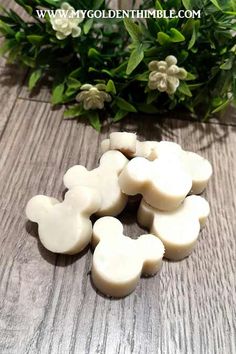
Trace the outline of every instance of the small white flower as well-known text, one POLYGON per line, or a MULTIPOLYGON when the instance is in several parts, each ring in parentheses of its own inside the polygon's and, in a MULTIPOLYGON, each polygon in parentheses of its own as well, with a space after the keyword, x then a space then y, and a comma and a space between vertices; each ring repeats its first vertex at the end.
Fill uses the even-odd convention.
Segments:
POLYGON ((150 62, 148 67, 151 72, 149 78, 148 87, 152 90, 158 90, 161 92, 166 92, 169 94, 175 93, 180 83, 179 79, 180 80, 184 80, 188 74, 184 68, 179 68, 177 65, 177 58, 171 55, 166 57, 165 61, 154 61, 150 62))
POLYGON ((76 12, 74 8, 67 3, 66 2, 62 4, 60 9, 56 10, 56 15, 54 18, 50 18, 50 20, 52 27, 56 32, 56 35, 57 39, 62 40, 71 35, 74 38, 79 37, 81 33, 81 29, 79 25, 83 20, 82 13, 80 18, 78 15, 79 12, 76 12))
POLYGON ((86 110, 103 109, 104 107, 104 103, 106 102, 110 102, 112 98, 111 97, 106 91, 105 93, 106 87, 106 85, 100 84, 98 84, 94 86, 90 84, 85 84, 80 87, 81 91, 77 96, 76 99, 78 102, 83 104, 83 108, 86 110))

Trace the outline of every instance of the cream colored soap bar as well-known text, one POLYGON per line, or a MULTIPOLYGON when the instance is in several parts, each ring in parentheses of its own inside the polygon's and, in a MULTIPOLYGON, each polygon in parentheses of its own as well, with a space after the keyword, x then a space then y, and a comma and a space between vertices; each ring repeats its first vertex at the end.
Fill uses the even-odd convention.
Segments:
POLYGON ((28 203, 26 209, 26 214, 29 220, 38 223, 38 231, 40 240, 46 249, 56 253, 71 254, 75 254, 83 250, 91 240, 92 234, 92 224, 89 217, 100 208, 101 200, 99 193, 95 190, 87 187, 76 187, 67 192, 65 196, 65 200, 61 203, 56 199, 41 195, 38 195, 32 198, 28 203))
POLYGON ((164 247, 161 241, 155 235, 142 235, 136 240, 124 236, 122 223, 117 219, 112 217, 103 217, 94 223, 93 232, 93 246, 96 247, 93 255, 92 274, 93 282, 99 291, 108 296, 117 297, 124 297, 133 291, 136 287, 141 275, 154 275, 161 267, 164 251, 164 247))
POLYGON ((189 175, 179 162, 179 160, 169 156, 165 158, 160 158, 153 161, 150 161, 144 158, 140 157, 135 158, 130 161, 119 176, 119 183, 122 191, 128 195, 132 195, 141 194, 150 205, 161 210, 172 210, 178 207, 190 191, 192 186, 192 181, 189 175))
POLYGON ((100 166, 92 171, 88 171, 84 166, 77 165, 69 169, 64 176, 64 184, 69 189, 81 185, 95 188, 101 194, 101 205, 96 214, 100 216, 108 215, 111 216, 116 216, 123 210, 126 205, 128 200, 126 195, 123 194, 118 183, 118 177, 121 172, 128 162, 128 160, 120 151, 107 151, 102 157, 100 161, 100 166))
POLYGON ((209 180, 212 175, 212 167, 209 161, 195 153, 183 150, 179 144, 173 142, 163 141, 159 142, 153 141, 148 141, 140 142, 137 138, 136 134, 123 132, 110 133, 110 138, 103 141, 101 147, 103 152, 110 150, 121 150, 128 158, 139 157, 144 157, 150 160, 154 160, 161 157, 165 158, 170 155, 174 155, 179 159, 190 175, 192 179, 192 187, 191 194, 201 194, 206 187, 209 180))
POLYGON ((171 212, 163 212, 153 208, 143 200, 140 205, 138 213, 138 221, 141 225, 146 227, 163 242, 165 249, 165 257, 171 260, 181 260, 190 254, 194 248, 196 244, 200 230, 205 224, 210 211, 208 202, 203 198, 199 196, 188 196, 179 208, 171 212))

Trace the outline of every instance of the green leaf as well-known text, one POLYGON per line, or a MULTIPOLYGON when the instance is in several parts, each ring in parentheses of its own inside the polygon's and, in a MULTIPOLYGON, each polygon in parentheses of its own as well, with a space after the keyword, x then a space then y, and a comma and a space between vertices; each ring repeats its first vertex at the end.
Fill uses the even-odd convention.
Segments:
POLYGON ((66 119, 75 118, 80 116, 84 114, 84 110, 82 106, 83 105, 75 105, 64 111, 64 116, 66 119))
POLYGON ((144 113, 153 114, 158 113, 158 109, 153 105, 151 104, 147 104, 144 103, 140 104, 136 104, 139 111, 144 113))
MULTIPOLYGON (((61 1, 62 0, 44 0, 45 3, 49 5, 51 5, 55 7, 58 7, 61 1)), ((39 3, 39 5, 42 5, 42 1, 40 0, 36 0, 37 3, 39 3)))
POLYGON ((139 42, 141 38, 142 33, 139 26, 132 21, 131 19, 125 17, 124 22, 125 27, 133 41, 135 42, 139 42))
POLYGON ((170 36, 163 32, 158 32, 158 37, 157 35, 158 42, 162 45, 163 45, 167 44, 171 42, 171 40, 170 36))
POLYGON ((186 10, 191 10, 192 9, 191 0, 182 0, 182 2, 186 10))
POLYGON ((127 116, 129 112, 125 111, 127 110, 122 110, 120 109, 115 115, 114 119, 113 117, 113 122, 117 122, 121 120, 126 116, 127 116))
POLYGON ((113 77, 114 76, 112 72, 106 69, 102 69, 101 72, 104 73, 110 77, 113 77))
POLYGON ((114 83, 113 80, 109 80, 106 86, 106 92, 111 93, 114 95, 116 94, 116 88, 114 83))
POLYGON ((135 76, 135 80, 140 81, 147 82, 149 77, 149 73, 150 75, 149 71, 145 71, 147 72, 144 72, 135 76))
POLYGON ((86 118, 87 116, 89 120, 91 125, 99 132, 101 129, 101 124, 99 114, 97 111, 90 111, 86 114, 86 118))
POLYGON ((192 81, 196 79, 197 77, 197 76, 189 72, 187 72, 187 77, 184 79, 187 81, 192 81))
POLYGON ((128 112, 137 112, 136 108, 131 104, 124 99, 120 97, 117 97, 115 100, 115 102, 120 109, 128 112))
POLYGON ((163 10, 163 8, 161 4, 158 0, 156 0, 155 3, 155 9, 158 10, 163 10))
POLYGON ((104 0, 94 0, 93 3, 93 8, 94 10, 99 9, 101 9, 99 8, 103 5, 101 4, 104 4, 104 0))
POLYGON ((147 27, 151 35, 156 38, 158 31, 160 31, 160 27, 156 21, 152 18, 148 18, 150 19, 146 19, 147 27))
POLYGON ((88 55, 88 56, 92 58, 95 57, 101 56, 101 55, 98 50, 97 50, 94 48, 89 48, 88 55))
POLYGON ((18 31, 17 33, 16 31, 15 38, 17 41, 18 42, 19 42, 23 39, 25 38, 24 32, 23 34, 21 31, 18 31))
POLYGON ((181 81, 179 87, 178 86, 178 91, 189 97, 192 97, 192 94, 187 84, 183 81, 181 81))
POLYGON ((27 39, 31 44, 36 45, 40 45, 44 39, 44 36, 40 35, 29 35, 28 34, 27 39))
POLYGON ((85 35, 88 34, 93 25, 94 20, 95 19, 91 18, 89 19, 84 23, 83 30, 85 35))
POLYGON ((5 35, 13 35, 14 37, 15 33, 15 32, 11 27, 1 20, 0 21, 0 32, 1 32, 5 35))
POLYGON ((71 101, 77 93, 79 91, 73 88, 67 87, 67 88, 64 93, 63 99, 63 103, 71 101))
POLYGON ((229 99, 225 99, 220 105, 211 112, 213 114, 217 113, 221 111, 226 108, 227 108, 228 104, 229 106, 230 101, 229 99))
POLYGON ((8 52, 13 48, 16 46, 16 40, 14 39, 10 39, 12 40, 6 40, 1 44, 0 51, 0 56, 2 56, 6 54, 8 52))
POLYGON ((130 75, 142 61, 144 57, 144 54, 142 44, 135 49, 133 50, 129 59, 128 64, 126 71, 127 75, 130 75))
POLYGON ((219 4, 218 1, 219 0, 210 0, 211 3, 217 8, 218 8, 218 10, 222 11, 222 9, 219 4))
POLYGON ((171 28, 170 31, 170 38, 172 42, 182 42, 186 39, 185 38, 177 29, 173 28, 171 28))
POLYGON ((205 84, 201 83, 197 83, 199 84, 189 84, 188 87, 191 91, 192 90, 198 89, 198 88, 203 86, 205 84))
POLYGON ((156 101, 158 97, 160 94, 160 92, 156 90, 154 91, 155 90, 148 92, 147 99, 147 104, 151 104, 152 102, 156 101))
POLYGON ((67 80, 67 86, 70 88, 75 89, 79 89, 81 86, 81 82, 75 78, 70 76, 69 76, 67 80))
POLYGON ((23 55, 21 59, 22 59, 22 60, 25 65, 30 67, 33 68, 35 67, 35 59, 31 57, 24 55, 23 55))
POLYGON ((52 96, 51 103, 55 105, 63 102, 63 95, 65 86, 64 83, 61 83, 55 86, 54 87, 52 91, 52 96))
POLYGON ((197 39, 197 36, 200 25, 200 21, 199 20, 195 20, 197 21, 194 21, 193 25, 193 29, 192 36, 190 40, 188 45, 188 49, 191 49, 194 45, 197 39))
POLYGON ((82 68, 80 67, 72 71, 69 75, 69 77, 78 78, 81 76, 82 68))
POLYGON ((30 91, 34 88, 35 88, 36 85, 40 79, 42 75, 42 69, 38 69, 34 70, 31 74, 29 78, 28 86, 30 91))
POLYGON ((95 59, 101 63, 103 63, 103 58, 102 58, 100 53, 99 52, 99 51, 94 48, 89 48, 88 53, 88 57, 92 59, 95 59))
POLYGON ((232 58, 228 58, 220 67, 220 69, 224 70, 228 71, 226 70, 231 70, 233 66, 233 58, 231 57, 232 58))

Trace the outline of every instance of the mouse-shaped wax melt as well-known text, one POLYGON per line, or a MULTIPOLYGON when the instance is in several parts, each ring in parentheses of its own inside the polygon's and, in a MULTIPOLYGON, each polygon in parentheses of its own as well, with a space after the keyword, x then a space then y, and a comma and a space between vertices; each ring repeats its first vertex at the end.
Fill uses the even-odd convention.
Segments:
POLYGON ((122 172, 119 177, 119 183, 122 191, 128 195, 132 195, 141 194, 150 205, 161 210, 172 210, 177 208, 185 198, 190 191, 192 186, 192 179, 183 167, 179 160, 169 155, 167 158, 161 158, 151 161, 141 157, 134 158, 128 163, 122 172))
POLYGON ((118 150, 124 153, 129 158, 140 157, 144 157, 152 161, 158 158, 167 158, 169 155, 174 156, 180 160, 186 170, 190 175, 192 179, 192 185, 191 194, 201 194, 207 186, 208 182, 212 175, 212 167, 209 161, 198 154, 188 151, 183 150, 180 145, 174 142, 166 141, 146 141, 140 142, 135 133, 117 132, 115 133, 111 133, 109 139, 105 139, 101 144, 101 148, 103 152, 110 150, 118 150))
POLYGON ((189 174, 192 180, 191 194, 201 194, 207 186, 208 183, 212 175, 212 167, 209 161, 198 154, 193 152, 183 150, 179 144, 172 142, 162 141, 158 143, 155 149, 156 158, 166 158, 169 156, 176 156, 182 164, 183 166, 189 174))
POLYGON ((120 151, 129 158, 138 157, 144 157, 150 160, 155 160, 156 156, 155 150, 159 142, 153 141, 144 141, 142 142, 137 139, 137 135, 133 133, 123 132, 115 132, 111 133, 109 138, 102 141, 101 145, 101 149, 102 153, 111 150, 116 150, 120 151))
POLYGON ((29 220, 38 223, 38 232, 40 240, 44 246, 46 248, 52 252, 67 254, 75 254, 83 250, 88 245, 91 240, 92 234, 92 224, 89 217, 99 209, 101 202, 100 194, 94 189, 86 187, 75 187, 66 193, 64 201, 61 203, 56 199, 42 195, 38 195, 32 198, 28 203, 26 209, 26 214, 29 220))
POLYGON ((142 226, 146 227, 163 242, 165 249, 165 258, 176 261, 185 258, 191 253, 195 246, 199 235, 200 230, 205 224, 210 211, 208 202, 203 198, 199 196, 188 196, 178 209, 170 212, 164 212, 153 208, 142 199, 138 212, 138 221, 142 226))
POLYGON ((127 196, 123 194, 119 185, 118 180, 119 175, 128 162, 128 160, 120 151, 107 151, 101 158, 99 167, 89 171, 84 166, 78 165, 74 166, 69 169, 64 176, 64 184, 69 189, 81 185, 95 188, 101 195, 101 204, 99 210, 95 213, 100 216, 108 215, 111 216, 117 216, 125 207, 128 200, 127 196))
POLYGON ((164 251, 164 247, 161 241, 155 235, 142 235, 137 239, 132 239, 123 235, 123 227, 121 223, 118 219, 111 217, 103 217, 96 221, 93 228, 93 236, 92 243, 95 248, 92 267, 92 279, 94 284, 100 292, 107 296, 118 297, 123 297, 131 293, 136 287, 141 275, 154 275, 161 267, 164 251))

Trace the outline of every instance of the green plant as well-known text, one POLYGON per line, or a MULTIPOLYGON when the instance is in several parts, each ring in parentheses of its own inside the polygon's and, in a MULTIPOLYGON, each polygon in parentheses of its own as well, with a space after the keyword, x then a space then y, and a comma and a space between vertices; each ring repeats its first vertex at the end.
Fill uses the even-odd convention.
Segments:
MULTIPOLYGON (((201 10, 201 18, 165 18, 159 19, 149 18, 142 22, 129 19, 86 19, 78 25, 82 28, 80 36, 74 38, 70 35, 61 40, 57 38, 48 14, 43 21, 37 17, 36 10, 40 8, 51 9, 61 8, 62 0, 15 0, 31 17, 33 21, 25 21, 13 11, 3 9, 0 18, 0 31, 6 39, 0 49, 1 55, 6 55, 9 62, 18 62, 30 68, 29 89, 33 90, 45 76, 52 78, 52 104, 66 104, 70 106, 65 112, 65 118, 86 117, 98 131, 105 111, 99 109, 85 110, 82 103, 75 102, 83 84, 103 85, 104 90, 112 97, 111 101, 105 104, 106 110, 116 122, 131 112, 140 112, 156 114, 183 106, 194 113, 201 113, 201 117, 208 119, 211 115, 224 109, 229 104, 236 101, 236 32, 236 5, 234 0, 211 0, 173 0, 165 2, 150 0, 143 1, 141 9, 171 10, 190 9, 201 10), (187 77, 179 83, 176 91, 169 93, 151 89, 148 84, 150 72, 149 63, 153 61, 162 61, 170 55, 176 57, 179 65, 187 71, 187 77)), ((105 0, 69 0, 70 5, 77 9, 108 10, 105 0)))

